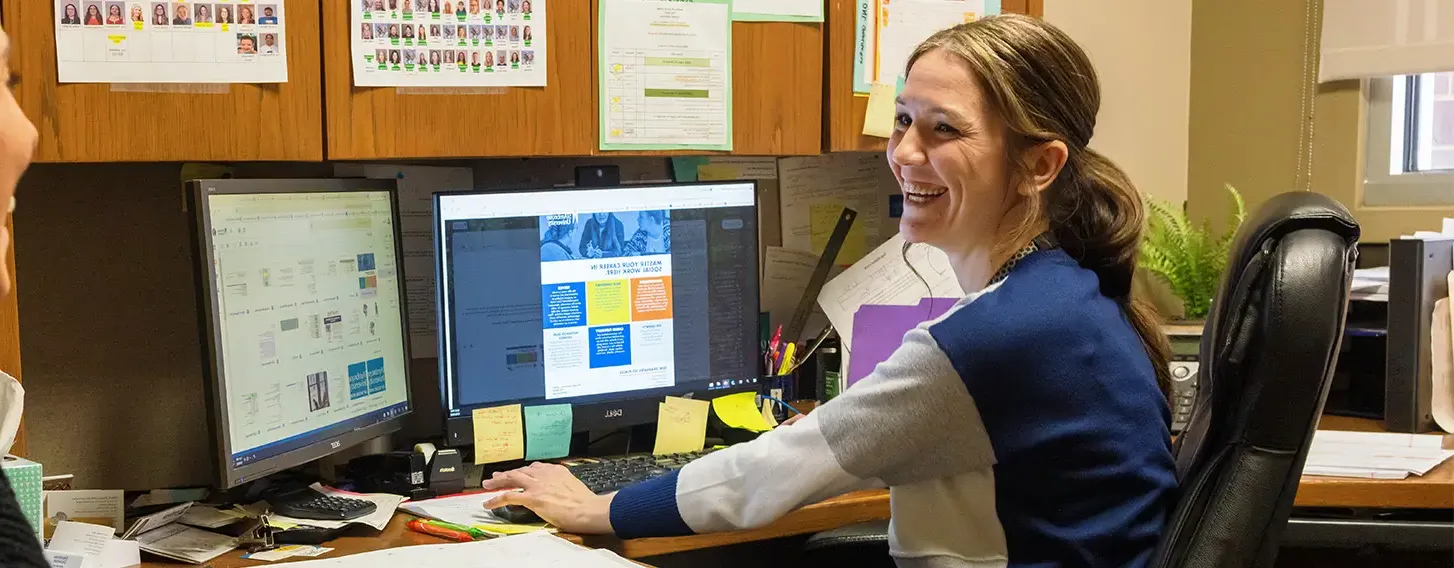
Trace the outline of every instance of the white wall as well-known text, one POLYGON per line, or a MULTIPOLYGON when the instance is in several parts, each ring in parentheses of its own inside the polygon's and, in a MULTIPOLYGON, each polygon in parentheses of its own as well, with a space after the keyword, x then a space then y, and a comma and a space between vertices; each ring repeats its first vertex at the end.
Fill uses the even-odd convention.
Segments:
POLYGON ((1088 52, 1098 72, 1102 90, 1102 104, 1091 146, 1121 165, 1141 191, 1180 205, 1187 197, 1192 0, 1044 0, 1044 18, 1067 32, 1088 52))

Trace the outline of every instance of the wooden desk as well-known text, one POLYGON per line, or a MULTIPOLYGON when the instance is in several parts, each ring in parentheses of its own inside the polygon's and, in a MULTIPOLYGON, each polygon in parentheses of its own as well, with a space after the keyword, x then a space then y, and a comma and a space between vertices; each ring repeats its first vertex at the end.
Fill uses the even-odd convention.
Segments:
MULTIPOLYGON (((888 519, 889 499, 886 489, 852 493, 796 510, 769 526, 754 530, 691 536, 624 540, 599 536, 560 535, 571 541, 599 548, 609 548, 628 558, 643 558, 672 553, 813 533, 863 521, 888 519)), ((1302 507, 1366 508, 1454 508, 1454 459, 1430 471, 1428 475, 1401 480, 1374 480, 1316 477, 1303 477, 1294 505, 1302 507)), ((380 535, 369 537, 344 537, 326 545, 336 550, 327 554, 327 558, 388 548, 444 542, 437 538, 408 531, 404 524, 411 516, 400 513, 380 535)), ((1328 416, 1319 427, 1332 430, 1377 431, 1381 429, 1376 421, 1328 416)), ((209 563, 214 568, 229 568, 270 564, 239 559, 241 552, 235 552, 209 563)), ((143 563, 146 568, 174 567, 179 565, 167 563, 143 563)))

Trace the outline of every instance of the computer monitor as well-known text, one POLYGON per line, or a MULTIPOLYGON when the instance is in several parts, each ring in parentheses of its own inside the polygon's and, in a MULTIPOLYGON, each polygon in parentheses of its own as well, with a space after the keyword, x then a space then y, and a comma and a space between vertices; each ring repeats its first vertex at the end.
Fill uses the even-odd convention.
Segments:
POLYGON ((602 430, 655 422, 662 395, 713 395, 757 388, 759 365, 758 233, 754 182, 731 182, 437 194, 435 206, 442 405, 446 415, 446 442, 454 446, 473 443, 472 409, 516 403, 526 405, 572 403, 576 431, 602 430))
POLYGON ((401 418, 410 412, 408 343, 394 180, 200 180, 190 182, 188 194, 193 228, 209 421, 213 431, 219 484, 226 489, 302 464, 401 428, 401 418))

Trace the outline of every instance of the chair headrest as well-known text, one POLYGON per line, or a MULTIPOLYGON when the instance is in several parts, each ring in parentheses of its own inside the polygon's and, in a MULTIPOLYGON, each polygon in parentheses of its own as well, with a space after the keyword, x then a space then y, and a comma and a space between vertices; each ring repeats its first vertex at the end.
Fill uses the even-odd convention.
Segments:
POLYGON ((1235 257, 1229 260, 1228 266, 1242 266, 1260 250, 1257 243, 1305 228, 1321 228, 1340 236, 1348 243, 1356 243, 1360 235, 1360 228, 1349 212, 1337 201, 1319 193, 1295 191, 1277 195, 1258 208, 1245 219, 1237 234, 1232 250, 1235 257))

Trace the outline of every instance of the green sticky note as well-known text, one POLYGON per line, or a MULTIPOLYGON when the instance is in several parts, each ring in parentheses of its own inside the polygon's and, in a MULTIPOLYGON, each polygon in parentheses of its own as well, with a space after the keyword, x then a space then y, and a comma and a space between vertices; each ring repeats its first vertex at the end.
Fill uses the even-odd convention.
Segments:
POLYGON ((896 95, 902 94, 904 90, 905 86, 906 78, 902 75, 897 78, 896 91, 896 95))
POLYGON ((673 176, 676 182, 693 182, 698 181, 698 174, 697 170, 698 166, 708 163, 708 158, 703 156, 671 157, 673 176))
POLYGON ((573 422, 573 412, 570 404, 528 406, 523 408, 526 443, 525 460, 536 460, 564 457, 569 454, 573 422))

